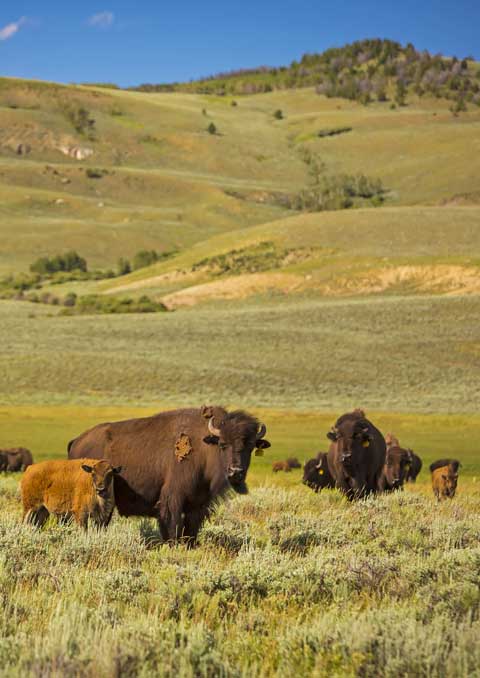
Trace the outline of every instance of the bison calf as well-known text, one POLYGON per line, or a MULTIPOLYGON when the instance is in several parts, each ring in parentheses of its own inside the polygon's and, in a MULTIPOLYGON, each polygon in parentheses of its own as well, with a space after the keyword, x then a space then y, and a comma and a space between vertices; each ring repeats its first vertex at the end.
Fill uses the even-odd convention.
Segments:
POLYGON ((42 527, 50 514, 63 519, 74 517, 77 523, 86 529, 90 518, 96 527, 106 527, 110 521, 115 505, 113 489, 113 476, 121 471, 121 467, 113 468, 107 460, 82 459, 66 461, 60 460, 42 462, 29 467, 22 478, 21 491, 24 521, 42 527))
POLYGON ((289 461, 277 461, 272 463, 272 468, 273 472, 280 472, 278 471, 290 472, 291 468, 288 462, 289 461))
POLYGON ((432 476, 432 485, 434 494, 438 501, 448 498, 453 498, 456 492, 458 477, 458 470, 461 465, 459 461, 450 459, 443 459, 435 462, 430 465, 430 469, 432 476))

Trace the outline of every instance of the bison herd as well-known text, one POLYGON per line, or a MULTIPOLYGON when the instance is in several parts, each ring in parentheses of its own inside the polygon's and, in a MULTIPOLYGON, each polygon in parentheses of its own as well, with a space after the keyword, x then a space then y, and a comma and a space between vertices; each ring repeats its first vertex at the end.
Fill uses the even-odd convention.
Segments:
MULTIPOLYGON (((265 438, 266 426, 246 412, 240 410, 229 412, 222 407, 204 406, 199 409, 183 409, 165 412, 149 417, 100 424, 86 431, 68 444, 68 460, 55 460, 33 464, 32 454, 23 447, 0 451, 0 471, 25 471, 20 485, 24 520, 40 528, 51 514, 62 520, 75 519, 78 524, 86 528, 89 522, 98 527, 107 527, 116 506, 121 516, 146 516, 156 518, 164 541, 174 541, 181 538, 191 545, 195 544, 200 527, 219 499, 231 488, 241 495, 248 492, 246 478, 253 453, 260 454, 271 445, 265 438)), ((304 464, 303 483, 317 492, 325 488, 338 488, 349 500, 360 499, 369 495, 402 489, 405 482, 415 482, 423 461, 410 449, 401 447, 399 441, 391 433, 384 437, 359 408, 340 417, 327 434, 330 444, 328 452, 321 452, 304 464)), ((451 498, 455 495, 460 462, 450 459, 441 459, 430 466, 434 494, 438 499, 451 498)), ((274 473, 302 467, 296 457, 272 464, 274 473)))

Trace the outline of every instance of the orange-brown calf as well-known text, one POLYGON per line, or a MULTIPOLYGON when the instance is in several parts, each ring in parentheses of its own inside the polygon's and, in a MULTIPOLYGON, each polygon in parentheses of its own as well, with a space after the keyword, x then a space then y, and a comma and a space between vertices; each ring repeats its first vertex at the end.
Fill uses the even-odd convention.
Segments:
POLYGON ((74 517, 77 523, 87 529, 89 519, 98 527, 107 527, 115 506, 113 487, 113 476, 121 471, 121 467, 113 468, 107 460, 86 459, 75 460, 58 460, 41 462, 28 467, 21 481, 21 491, 24 520, 41 528, 51 513, 61 519, 74 517))
POLYGON ((456 460, 440 460, 430 465, 430 469, 432 476, 432 484, 434 495, 439 501, 448 498, 453 498, 456 492, 458 476, 458 470, 460 463, 456 460))

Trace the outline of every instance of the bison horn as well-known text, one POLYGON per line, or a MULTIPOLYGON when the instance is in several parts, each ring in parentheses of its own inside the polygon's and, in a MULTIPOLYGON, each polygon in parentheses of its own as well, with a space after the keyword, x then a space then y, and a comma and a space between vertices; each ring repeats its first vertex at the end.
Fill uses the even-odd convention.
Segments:
POLYGON ((266 427, 264 423, 260 423, 259 430, 257 434, 257 440, 259 440, 263 438, 266 432, 266 427))
POLYGON ((214 425, 214 416, 209 419, 208 425, 208 429, 211 434, 215 436, 220 437, 221 432, 220 429, 216 428, 214 425))

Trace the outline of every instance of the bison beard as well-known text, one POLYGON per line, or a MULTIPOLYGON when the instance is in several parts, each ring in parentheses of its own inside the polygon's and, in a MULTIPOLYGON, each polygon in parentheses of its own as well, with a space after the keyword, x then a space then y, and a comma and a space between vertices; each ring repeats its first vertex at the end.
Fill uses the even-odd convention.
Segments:
POLYGON ((256 448, 267 448, 271 444, 262 438, 266 429, 252 416, 242 411, 228 412, 222 408, 209 406, 201 409, 184 409, 161 413, 151 417, 101 424, 85 432, 69 444, 68 455, 72 460, 86 457, 108 459, 112 465, 123 467, 122 475, 115 478, 115 499, 119 514, 126 516, 152 516, 157 518, 162 537, 166 540, 184 538, 191 544, 195 542, 200 527, 211 511, 215 501, 231 488, 241 494, 248 492, 246 478, 252 451, 256 448), (187 438, 192 449, 185 455, 178 455, 179 442, 187 438))

